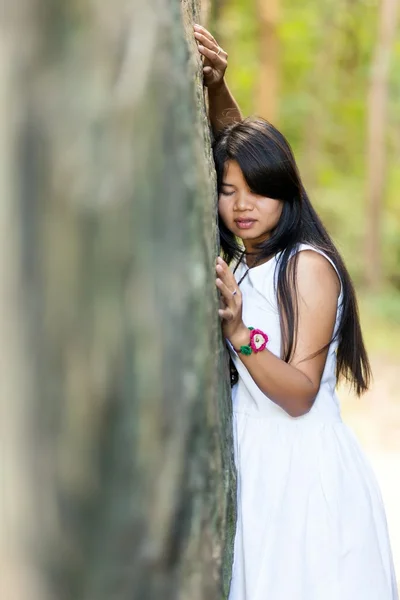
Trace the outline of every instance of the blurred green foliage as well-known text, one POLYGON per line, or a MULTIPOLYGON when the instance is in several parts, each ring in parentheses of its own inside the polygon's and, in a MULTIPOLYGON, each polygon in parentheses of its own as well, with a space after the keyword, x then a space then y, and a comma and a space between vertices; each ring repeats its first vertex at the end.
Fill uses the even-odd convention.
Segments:
MULTIPOLYGON (((378 294, 369 293, 364 286, 367 165, 366 160, 367 125, 367 102, 373 53, 377 37, 379 0, 290 0, 281 0, 278 34, 280 42, 279 77, 279 115, 277 124, 291 143, 309 194, 343 256, 357 286, 365 333, 370 349, 382 351, 386 348, 400 356, 400 54, 400 31, 392 50, 389 98, 389 125, 387 133, 388 163, 383 214, 382 250, 385 280, 384 289, 378 294)), ((240 105, 244 115, 259 114, 257 104, 257 88, 261 67, 259 56, 259 21, 257 0, 226 0, 218 3, 217 20, 210 26, 229 56, 228 84, 240 105)))

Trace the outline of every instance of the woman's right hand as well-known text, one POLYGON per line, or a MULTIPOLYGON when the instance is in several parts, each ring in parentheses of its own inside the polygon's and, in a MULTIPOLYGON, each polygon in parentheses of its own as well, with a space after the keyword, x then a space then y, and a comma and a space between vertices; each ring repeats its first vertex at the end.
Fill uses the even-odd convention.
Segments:
POLYGON ((198 24, 194 25, 195 37, 198 43, 199 52, 204 56, 203 70, 204 80, 204 84, 209 88, 218 87, 223 81, 225 72, 227 68, 227 61, 228 55, 218 44, 214 37, 203 27, 198 24))

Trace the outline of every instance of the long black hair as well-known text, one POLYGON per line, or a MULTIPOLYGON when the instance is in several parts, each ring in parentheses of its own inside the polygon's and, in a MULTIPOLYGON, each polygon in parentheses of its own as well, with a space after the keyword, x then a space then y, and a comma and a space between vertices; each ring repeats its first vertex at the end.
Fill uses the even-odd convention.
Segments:
MULTIPOLYGON (((240 122, 228 125, 219 132, 212 145, 217 176, 217 189, 220 194, 227 161, 232 160, 237 162, 250 189, 256 194, 283 201, 282 213, 278 223, 268 239, 257 245, 254 265, 279 253, 277 280, 277 294, 279 302, 282 337, 282 357, 286 362, 290 361, 295 351, 298 319, 296 276, 298 253, 294 252, 297 246, 303 242, 321 250, 332 260, 338 271, 341 280, 343 293, 340 321, 334 339, 338 339, 337 360, 337 378, 343 377, 349 381, 359 396, 368 389, 371 376, 371 370, 361 331, 356 298, 352 281, 339 253, 314 209, 303 186, 291 147, 285 138, 277 129, 264 119, 249 117, 240 122)), ((239 264, 244 255, 243 248, 236 237, 219 218, 220 239, 224 257, 228 263, 235 261, 239 264)), ((317 352, 322 352, 327 346, 317 352)))

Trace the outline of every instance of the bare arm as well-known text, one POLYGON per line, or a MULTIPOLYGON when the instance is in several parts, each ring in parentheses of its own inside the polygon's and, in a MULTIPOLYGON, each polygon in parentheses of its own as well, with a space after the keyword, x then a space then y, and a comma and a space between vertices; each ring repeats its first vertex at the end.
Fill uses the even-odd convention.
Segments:
POLYGON ((200 54, 204 57, 203 69, 204 83, 208 90, 209 110, 209 117, 213 131, 216 133, 226 125, 238 121, 242 120, 240 109, 229 89, 224 76, 227 68, 227 61, 228 55, 218 44, 214 37, 204 28, 199 25, 194 25, 194 34, 197 41, 200 54))
MULTIPOLYGON (((340 284, 334 269, 324 257, 312 251, 302 251, 299 256, 297 274, 298 298, 298 320, 297 343, 293 358, 289 364, 267 350, 247 356, 241 353, 238 355, 248 370, 251 376, 262 392, 293 417, 301 416, 310 410, 317 394, 326 360, 327 350, 309 359, 309 357, 330 342, 333 332, 340 284)), ((228 307, 222 311, 224 333, 235 348, 249 344, 249 332, 241 319, 241 292, 232 297, 232 290, 237 289, 237 285, 225 262, 221 273, 217 266, 218 277, 225 287, 217 283, 228 307)), ((247 324, 257 327, 256 323, 247 324)))
POLYGON ((242 119, 239 107, 231 93, 224 78, 219 85, 208 87, 209 109, 209 117, 213 131, 216 133, 226 125, 242 119))

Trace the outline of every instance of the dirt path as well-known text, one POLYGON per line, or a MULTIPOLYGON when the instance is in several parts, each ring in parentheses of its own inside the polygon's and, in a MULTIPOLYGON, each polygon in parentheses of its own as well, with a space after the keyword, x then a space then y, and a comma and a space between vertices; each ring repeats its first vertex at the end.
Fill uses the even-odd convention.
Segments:
POLYGON ((342 402, 343 419, 355 432, 373 466, 380 485, 385 504, 397 578, 400 587, 400 384, 400 364, 389 364, 385 359, 376 359, 372 361, 374 374, 374 383, 371 390, 361 399, 354 398, 345 391, 339 391, 342 402))

